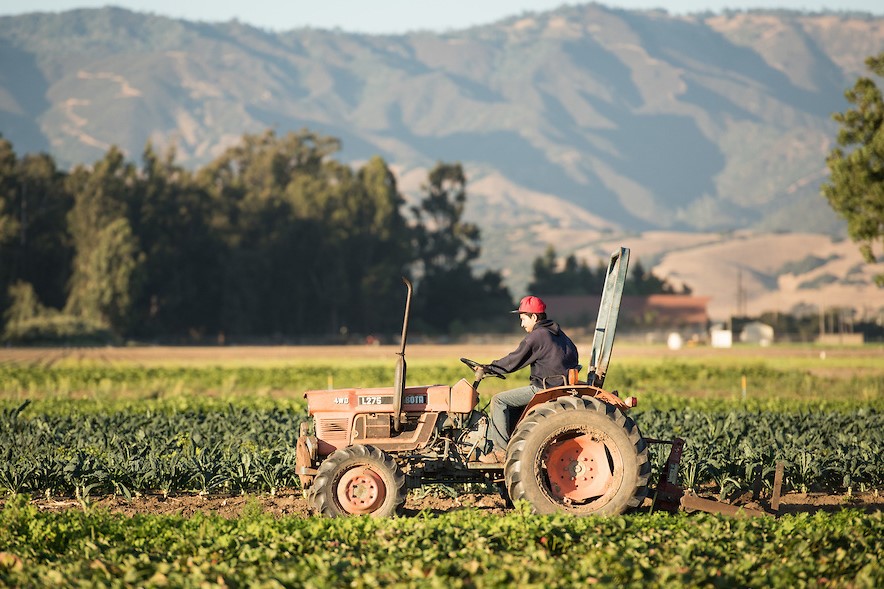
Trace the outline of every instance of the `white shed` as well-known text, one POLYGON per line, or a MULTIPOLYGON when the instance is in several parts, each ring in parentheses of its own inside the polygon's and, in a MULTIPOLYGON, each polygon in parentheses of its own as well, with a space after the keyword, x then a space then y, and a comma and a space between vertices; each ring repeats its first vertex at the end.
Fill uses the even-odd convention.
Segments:
POLYGON ((757 321, 745 324, 740 334, 740 341, 744 343, 757 344, 763 346, 769 346, 774 340, 774 330, 772 326, 757 321))

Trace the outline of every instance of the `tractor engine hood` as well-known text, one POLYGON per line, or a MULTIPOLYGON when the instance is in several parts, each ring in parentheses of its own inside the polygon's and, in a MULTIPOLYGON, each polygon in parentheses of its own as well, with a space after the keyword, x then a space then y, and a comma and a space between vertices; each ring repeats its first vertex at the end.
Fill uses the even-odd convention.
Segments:
MULTIPOLYGON (((389 387, 359 389, 353 388, 308 391, 303 395, 307 399, 309 415, 313 415, 330 412, 339 413, 351 412, 356 413, 394 413, 395 388, 389 387)), ((446 412, 467 413, 475 407, 478 402, 478 394, 466 380, 462 380, 452 387, 445 385, 413 386, 405 387, 402 399, 402 408, 405 413, 446 412)))

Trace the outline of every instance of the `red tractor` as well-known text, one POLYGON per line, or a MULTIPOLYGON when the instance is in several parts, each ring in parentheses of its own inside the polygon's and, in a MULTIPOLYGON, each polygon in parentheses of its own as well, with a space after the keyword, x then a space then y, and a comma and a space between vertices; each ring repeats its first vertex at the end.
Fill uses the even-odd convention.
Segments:
MULTIPOLYGON (((611 353, 629 255, 627 247, 612 253, 601 301, 586 380, 579 380, 577 369, 565 377, 568 384, 539 391, 526 407, 513 432, 504 464, 481 464, 477 459, 486 449, 487 416, 477 409, 479 380, 462 379, 454 385, 406 386, 405 348, 412 287, 407 280, 406 308, 393 388, 315 390, 305 392, 312 423, 302 423, 297 448, 297 472, 315 511, 330 516, 353 514, 393 515, 403 503, 407 489, 431 483, 457 484, 471 482, 503 483, 510 500, 527 500, 537 513, 618 514, 641 505, 646 496, 651 471, 647 443, 627 411, 636 404, 634 398, 624 399, 602 388, 611 353)), ((470 370, 482 366, 488 376, 506 378, 493 367, 462 358, 470 370)))

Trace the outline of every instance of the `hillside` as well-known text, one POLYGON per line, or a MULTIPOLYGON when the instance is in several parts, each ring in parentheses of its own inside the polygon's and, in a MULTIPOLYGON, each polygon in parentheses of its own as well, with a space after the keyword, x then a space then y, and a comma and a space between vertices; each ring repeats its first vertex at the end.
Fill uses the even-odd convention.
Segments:
MULTIPOLYGON (((464 162, 470 178, 470 218, 480 222, 484 233, 484 265, 506 268, 513 289, 524 288, 532 259, 550 242, 562 253, 587 251, 643 233, 672 236, 662 251, 639 255, 645 265, 661 263, 660 271, 684 274, 675 252, 682 242, 735 232, 816 234, 829 243, 845 229, 818 193, 836 129, 830 113, 847 108, 843 93, 864 70, 863 59, 884 47, 884 19, 866 15, 813 14, 779 11, 673 16, 661 11, 626 11, 587 3, 507 19, 488 25, 450 33, 377 36, 308 29, 274 33, 235 23, 196 23, 110 8, 0 18, 0 131, 21 152, 50 151, 63 166, 92 162, 114 143, 137 161, 147 140, 161 146, 175 145, 181 162, 192 167, 205 163, 246 132, 307 128, 343 139, 342 159, 357 162, 379 153, 399 172, 402 188, 413 195, 429 167, 439 160, 464 162)), ((787 287, 774 279, 759 281, 758 300, 787 287)), ((689 282, 699 294, 714 292, 702 270, 689 282)), ((796 263, 812 252, 795 250, 786 253, 796 263)))

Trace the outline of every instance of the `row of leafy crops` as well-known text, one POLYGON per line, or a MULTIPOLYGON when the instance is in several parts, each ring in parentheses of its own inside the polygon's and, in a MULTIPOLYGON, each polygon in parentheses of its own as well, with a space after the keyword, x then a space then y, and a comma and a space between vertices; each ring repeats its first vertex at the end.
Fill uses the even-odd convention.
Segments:
MULTIPOLYGON (((7 405, 0 414, 0 488, 13 493, 80 495, 154 493, 276 492, 279 488, 297 486, 294 463, 298 426, 306 417, 302 406, 282 408, 192 401, 183 408, 173 405, 128 404, 104 408, 82 401, 63 402, 36 404, 7 405)), ((866 490, 884 485, 884 467, 879 457, 884 443, 884 412, 871 408, 827 410, 825 405, 800 405, 793 411, 750 409, 703 410, 703 403, 696 402, 694 408, 637 411, 634 416, 645 437, 668 439, 682 437, 687 443, 682 469, 682 482, 693 489, 713 489, 722 496, 751 487, 757 467, 768 484, 777 461, 785 461, 787 490, 866 490)), ((653 455, 657 469, 668 454, 667 447, 654 446, 653 455)))
POLYGON ((848 369, 841 371, 841 376, 833 378, 831 374, 822 374, 809 369, 777 368, 765 363, 751 361, 741 365, 726 365, 706 364, 701 361, 656 363, 644 362, 616 363, 608 374, 605 382, 606 386, 641 394, 649 392, 664 393, 680 397, 698 395, 705 397, 714 396, 737 396, 742 399, 744 392, 750 397, 765 399, 849 399, 860 403, 880 399, 884 394, 884 368, 878 360, 878 370, 872 373, 848 369))
MULTIPOLYGON (((79 365, 28 365, 12 362, 0 365, 0 398, 19 399, 65 398, 78 395, 96 398, 140 398, 199 393, 257 395, 283 391, 295 394, 332 385, 339 387, 366 387, 393 386, 395 363, 391 363, 361 363, 349 362, 260 367, 252 366, 152 366, 83 364, 79 365)), ((833 378, 816 374, 808 370, 779 370, 756 361, 742 366, 706 365, 698 362, 654 364, 634 362, 615 363, 607 376, 606 386, 639 397, 655 393, 678 398, 692 396, 742 399, 744 378, 749 398, 806 399, 830 400, 845 399, 867 402, 884 398, 884 366, 877 373, 853 374, 851 370, 846 377, 833 378)), ((408 384, 453 384, 471 373, 460 363, 456 361, 441 364, 409 363, 408 384)), ((526 382, 526 371, 512 375, 508 381, 493 380, 482 383, 483 394, 489 395, 512 386, 511 382, 526 382)))
MULTIPOLYGON (((734 492, 749 490, 758 470, 766 484, 771 484, 777 462, 783 461, 785 469, 785 488, 803 491, 864 491, 881 488, 884 483, 884 466, 879 456, 884 446, 884 412, 868 407, 832 411, 823 406, 808 405, 792 411, 774 411, 735 409, 717 412, 705 411, 690 407, 639 412, 634 416, 646 436, 667 439, 679 437, 687 442, 682 462, 681 483, 689 489, 715 488, 722 499, 734 492)), ((665 460, 667 453, 657 451, 656 460, 665 460)))
POLYGON ((0 512, 0 585, 13 586, 342 587, 406 586, 411 587, 584 587, 588 586, 669 587, 840 587, 871 588, 884 586, 884 567, 878 558, 884 549, 884 515, 847 510, 840 513, 740 519, 698 514, 649 514, 603 518, 531 516, 522 508, 504 516, 489 517, 475 510, 379 520, 366 517, 331 519, 283 517, 277 519, 254 508, 235 520, 198 513, 191 517, 149 515, 125 517, 98 510, 42 512, 22 498, 10 500, 0 512))
POLYGON ((303 413, 277 409, 258 409, 232 405, 177 411, 162 410, 101 412, 94 409, 83 412, 77 410, 79 403, 71 403, 69 413, 29 414, 28 402, 17 407, 4 409, 0 416, 0 486, 8 491, 82 496, 113 493, 131 497, 134 493, 157 492, 165 494, 187 492, 197 493, 263 491, 274 493, 281 487, 295 487, 295 445, 303 413))
MULTIPOLYGON (((84 363, 66 364, 6 362, 0 365, 0 489, 15 493, 84 495, 89 494, 268 492, 298 485, 294 473, 295 441, 299 424, 307 417, 302 391, 331 386, 375 387, 393 383, 392 364, 340 360, 307 365, 257 366, 242 365, 150 366, 84 363)), ((839 377, 821 377, 808 370, 776 369, 762 362, 728 363, 631 361, 613 365, 606 384, 639 396, 640 406, 632 413, 646 437, 669 439, 681 436, 687 443, 682 475, 686 486, 726 495, 750 487, 757 468, 768 483, 778 460, 786 464, 786 488, 802 490, 862 490, 881 487, 884 479, 880 457, 884 430, 884 377, 877 368, 858 372, 852 368, 839 377), (742 395, 743 376, 749 391, 742 395)), ((410 383, 454 383, 468 372, 462 364, 456 362, 418 363, 409 369, 410 383)), ((482 383, 483 405, 497 388, 512 386, 510 381, 488 380, 482 383)), ((657 468, 666 459, 667 448, 654 446, 653 457, 657 468)))

